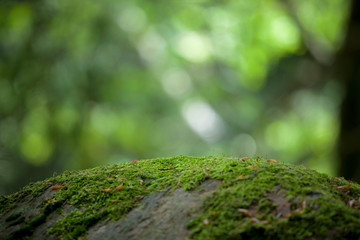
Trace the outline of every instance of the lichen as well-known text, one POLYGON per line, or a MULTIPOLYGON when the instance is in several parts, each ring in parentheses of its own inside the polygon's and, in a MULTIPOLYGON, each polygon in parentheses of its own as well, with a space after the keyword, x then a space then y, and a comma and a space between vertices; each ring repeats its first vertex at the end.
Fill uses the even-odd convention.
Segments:
POLYGON ((42 204, 42 212, 37 219, 30 220, 21 228, 13 232, 8 239, 33 233, 28 229, 42 223, 48 215, 66 205, 75 207, 67 214, 62 211, 63 218, 59 220, 49 229, 48 234, 64 239, 75 239, 86 234, 87 230, 96 223, 105 219, 118 220, 141 203, 142 198, 149 194, 162 191, 171 186, 173 190, 180 188, 190 191, 198 187, 207 179, 219 180, 222 184, 205 201, 198 216, 186 224, 190 230, 189 239, 299 239, 322 238, 351 239, 360 237, 360 185, 338 178, 334 178, 303 167, 275 161, 269 161, 260 157, 248 158, 213 157, 196 157, 178 156, 178 157, 151 159, 99 167, 81 171, 68 171, 58 176, 31 184, 18 193, 0 197, 0 210, 3 215, 16 207, 16 203, 30 195, 36 197, 47 191, 54 192, 42 204))

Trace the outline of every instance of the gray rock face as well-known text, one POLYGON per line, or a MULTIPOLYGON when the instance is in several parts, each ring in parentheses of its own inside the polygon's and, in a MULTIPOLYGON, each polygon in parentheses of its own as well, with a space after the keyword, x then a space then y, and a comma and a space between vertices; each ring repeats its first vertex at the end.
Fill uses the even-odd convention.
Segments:
MULTIPOLYGON (((188 234, 188 230, 186 224, 198 211, 202 204, 204 199, 215 190, 220 185, 220 181, 212 180, 206 180, 199 188, 193 191, 184 191, 181 187, 172 192, 170 187, 164 191, 145 196, 140 205, 128 213, 125 217, 115 221, 107 219, 94 225, 88 229, 87 239, 91 240, 104 239, 132 240, 139 239, 157 240, 158 239, 184 239, 188 234)), ((41 214, 42 205, 44 201, 53 195, 54 191, 48 190, 39 196, 29 196, 17 203, 17 206, 0 218, 0 239, 15 239, 22 236, 10 235, 15 231, 27 227, 29 221, 41 214)), ((62 208, 61 213, 55 211, 46 216, 46 221, 38 225, 34 226, 35 230, 27 236, 30 239, 57 239, 57 237, 52 235, 47 235, 47 232, 57 221, 62 219, 76 208, 66 203, 62 208)))
POLYGON ((163 239, 176 240, 184 239, 188 234, 188 230, 186 224, 197 212, 201 206, 205 197, 212 193, 219 185, 219 181, 208 180, 203 183, 199 189, 189 192, 182 189, 177 189, 173 192, 169 192, 170 188, 163 192, 157 193, 147 196, 142 200, 142 204, 138 207, 134 209, 123 218, 116 221, 106 220, 91 227, 88 232, 86 238, 90 240, 104 239, 113 240, 130 240, 141 239, 154 240, 163 239))

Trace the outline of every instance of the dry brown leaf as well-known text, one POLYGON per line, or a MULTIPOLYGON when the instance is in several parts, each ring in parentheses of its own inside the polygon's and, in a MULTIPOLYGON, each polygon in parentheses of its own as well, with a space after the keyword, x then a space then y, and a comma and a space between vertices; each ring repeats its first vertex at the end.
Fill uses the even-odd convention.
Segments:
POLYGON ((239 207, 238 212, 240 212, 246 215, 250 216, 251 214, 251 212, 249 210, 241 208, 240 209, 239 207))
POLYGON ((122 189, 123 187, 122 183, 121 185, 118 186, 112 191, 116 192, 122 189))
POLYGON ((348 185, 339 186, 335 185, 336 189, 341 190, 348 190, 351 186, 351 184, 346 184, 348 185))
POLYGON ((113 190, 109 188, 108 189, 104 189, 100 191, 102 192, 111 192, 113 190))
POLYGON ((209 225, 209 219, 204 219, 203 221, 204 225, 209 225))
POLYGON ((258 169, 258 166, 250 165, 246 167, 249 168, 258 169))

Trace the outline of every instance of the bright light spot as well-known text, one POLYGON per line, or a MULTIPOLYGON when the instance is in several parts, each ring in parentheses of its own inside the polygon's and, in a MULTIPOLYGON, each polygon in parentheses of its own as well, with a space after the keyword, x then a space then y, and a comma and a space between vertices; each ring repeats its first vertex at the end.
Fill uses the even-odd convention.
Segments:
POLYGON ((158 63, 162 61, 164 57, 166 44, 162 37, 158 35, 155 31, 150 30, 144 35, 137 45, 138 51, 140 55, 147 63, 152 64, 158 63))
POLYGON ((299 34, 298 30, 294 25, 289 18, 285 17, 279 17, 274 19, 271 23, 271 31, 274 42, 275 40, 279 46, 283 46, 287 48, 289 48, 289 50, 296 50, 296 49, 299 44, 299 34))
MULTIPOLYGON (((25 118, 23 124, 20 141, 20 150, 25 157, 25 160, 32 164, 36 166, 40 166, 46 163, 53 151, 53 145, 50 138, 48 136, 48 129, 50 117, 48 110, 45 107, 41 106, 33 109, 25 118)), ((36 100, 32 99, 34 102, 36 100)))
POLYGON ((75 124, 78 120, 79 116, 77 111, 73 108, 64 106, 64 107, 59 108, 54 116, 54 120, 55 120, 60 130, 63 132, 69 133, 75 124))
POLYGON ((338 127, 339 127, 336 118, 337 117, 336 102, 333 98, 327 97, 322 94, 308 90, 300 90, 293 94, 292 104, 294 109, 298 116, 300 116, 302 120, 306 130, 305 130, 309 137, 311 146, 318 151, 320 150, 327 151, 329 146, 332 146, 335 142, 337 137, 338 127))
POLYGON ((49 140, 44 136, 34 132, 25 136, 21 142, 20 149, 21 147, 21 152, 25 155, 27 159, 26 160, 32 164, 36 166, 40 166, 47 162, 48 159, 53 150, 53 147, 49 140))
POLYGON ((177 50, 180 55, 190 61, 195 62, 203 62, 207 60, 211 55, 212 49, 211 43, 210 43, 208 38, 193 32, 189 32, 182 35, 179 39, 177 46, 177 50))
POLYGON ((175 98, 180 98, 187 94, 192 88, 192 83, 189 75, 184 71, 180 69, 171 69, 165 73, 162 78, 162 84, 165 91, 171 96, 175 98))
POLYGON ((218 140, 223 134, 225 129, 225 125, 220 117, 207 103, 200 100, 196 100, 188 103, 183 106, 182 113, 187 123, 191 128, 195 132, 202 138, 206 141, 210 142, 214 142, 218 140))
POLYGON ((238 40, 235 40, 235 38, 232 34, 228 32, 218 31, 214 31, 212 35, 214 44, 214 54, 227 60, 228 60, 232 57, 233 57, 236 46, 238 40))
POLYGON ((249 156, 249 157, 253 156, 256 152, 257 147, 256 142, 252 136, 248 134, 239 134, 232 142, 232 154, 234 154, 236 156, 249 156))
POLYGON ((220 8, 216 7, 217 8, 211 8, 211 9, 207 11, 208 15, 208 21, 212 26, 214 28, 221 30, 229 31, 232 28, 236 28, 238 23, 239 23, 239 18, 233 17, 234 16, 233 14, 229 14, 229 12, 220 8))
POLYGON ((211 27, 211 35, 213 46, 214 55, 218 57, 222 58, 227 61, 232 58, 233 58, 235 49, 237 44, 241 43, 242 39, 239 36, 235 37, 235 33, 239 28, 239 18, 235 17, 227 11, 217 7, 214 7, 207 10, 207 19, 211 27))
POLYGON ((282 121, 277 121, 270 124, 267 128, 265 134, 265 138, 268 145, 274 149, 277 150, 289 152, 295 152, 299 150, 302 143, 302 133, 298 123, 292 119, 286 119, 282 121))
POLYGON ((239 67, 241 71, 239 79, 243 87, 249 90, 253 91, 257 91, 261 89, 264 85, 267 72, 268 65, 269 59, 267 53, 262 49, 254 47, 250 47, 241 51, 241 57, 239 57, 239 67))
POLYGON ((146 16, 143 10, 140 8, 136 6, 131 6, 126 8, 119 14, 118 21, 117 21, 120 28, 127 32, 131 33, 135 33, 140 31, 145 27, 146 23, 146 16))

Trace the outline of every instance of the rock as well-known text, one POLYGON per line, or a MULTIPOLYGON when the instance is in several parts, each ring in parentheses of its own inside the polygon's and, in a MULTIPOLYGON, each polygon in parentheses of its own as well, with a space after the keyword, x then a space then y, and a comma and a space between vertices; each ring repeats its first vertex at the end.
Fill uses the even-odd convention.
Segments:
POLYGON ((323 239, 358 239, 360 235, 360 185, 343 179, 331 177, 303 167, 259 158, 197 157, 178 156, 178 157, 142 160, 79 171, 66 172, 61 175, 28 185, 20 191, 11 195, 0 197, 0 239, 162 239, 323 239))

